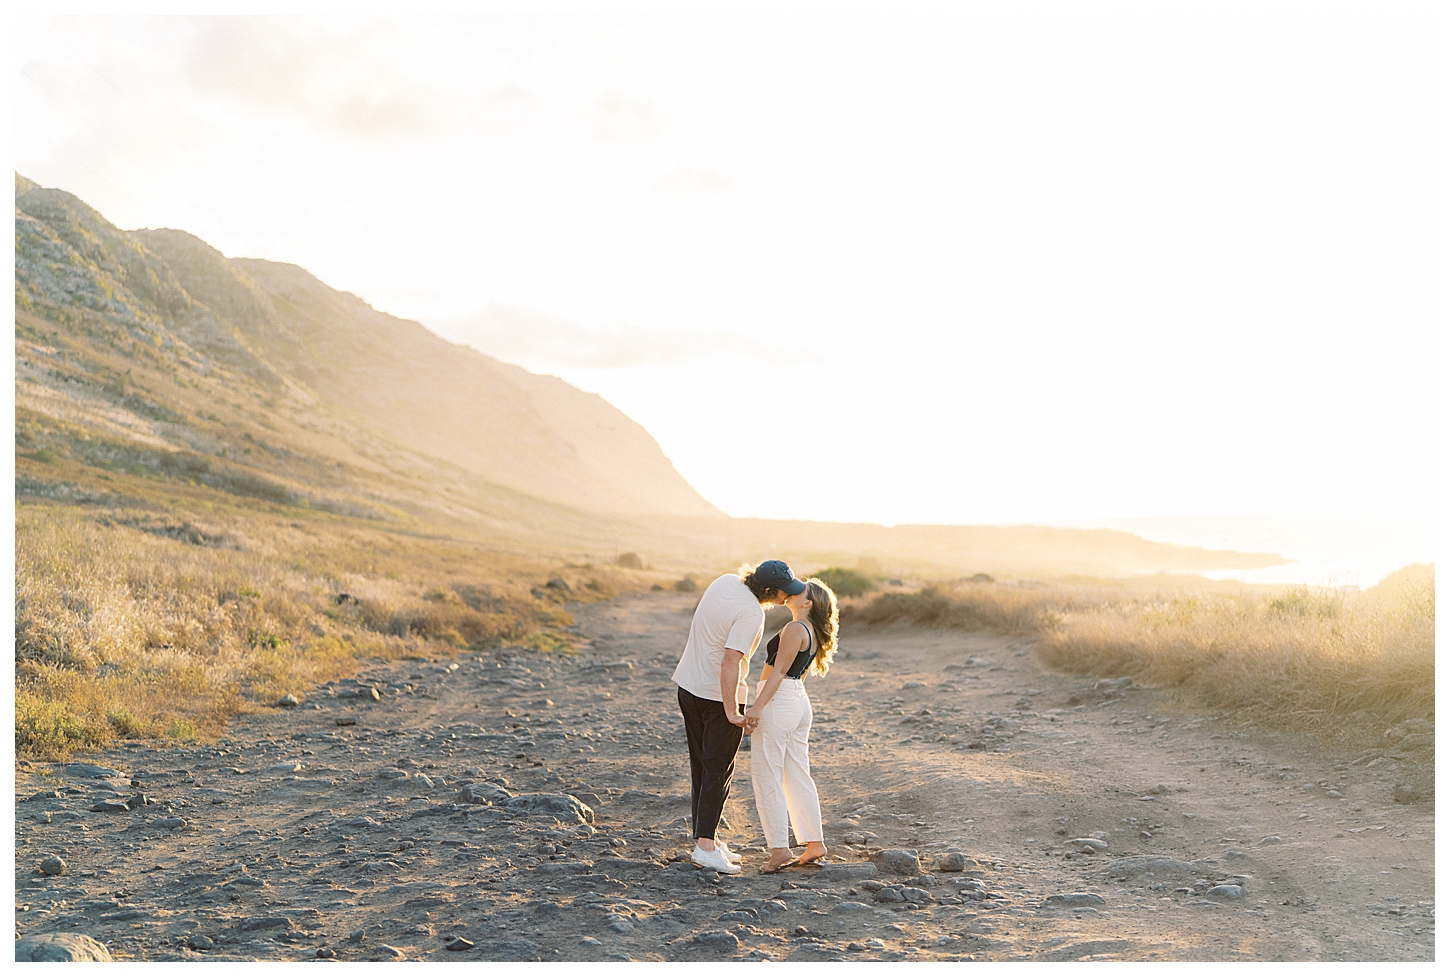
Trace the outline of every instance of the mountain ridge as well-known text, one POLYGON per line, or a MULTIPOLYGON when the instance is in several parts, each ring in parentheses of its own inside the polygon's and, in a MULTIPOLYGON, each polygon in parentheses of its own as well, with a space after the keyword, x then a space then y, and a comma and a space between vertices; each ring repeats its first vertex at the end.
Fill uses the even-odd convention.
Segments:
POLYGON ((331 288, 298 266, 258 259, 229 258, 188 232, 169 229, 120 230, 73 194, 40 186, 17 174, 17 308, 59 311, 79 305, 123 327, 170 357, 175 365, 205 376, 229 371, 267 394, 329 413, 404 450, 440 459, 505 488, 582 510, 618 515, 720 516, 676 471, 649 433, 598 396, 575 390, 557 378, 537 375, 436 336, 420 324, 377 311, 357 296, 331 288))

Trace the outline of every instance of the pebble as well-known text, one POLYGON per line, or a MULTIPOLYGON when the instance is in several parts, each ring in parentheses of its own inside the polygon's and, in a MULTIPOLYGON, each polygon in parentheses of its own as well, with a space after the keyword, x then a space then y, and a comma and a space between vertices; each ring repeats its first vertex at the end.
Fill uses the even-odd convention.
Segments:
POLYGON ((1046 898, 1042 904, 1042 908, 1066 908, 1099 907, 1106 904, 1105 898, 1093 893, 1079 892, 1053 895, 1046 898))
POLYGON ((278 700, 277 705, 286 708, 291 708, 300 705, 300 700, 294 695, 288 694, 283 696, 278 700))
POLYGON ((180 829, 187 826, 185 819, 178 817, 162 817, 151 820, 149 827, 168 830, 180 829))
POLYGON ((1275 835, 1268 835, 1261 839, 1259 843, 1262 846, 1282 844, 1282 837, 1275 835))
POLYGON ((336 958, 337 954, 335 950, 327 947, 321 947, 316 952, 316 956, 321 959, 331 959, 336 958))
POLYGON ((1206 896, 1211 899, 1230 901, 1242 899, 1244 894, 1243 888, 1236 884, 1220 884, 1212 887, 1207 890, 1206 896))
POLYGON ((205 951, 215 949, 216 943, 210 938, 201 934, 192 934, 187 941, 187 945, 191 948, 195 950, 205 951))
POLYGON ((405 780, 410 778, 410 772, 396 768, 382 768, 376 776, 377 779, 386 780, 405 780))
POLYGON ((463 786, 456 796, 456 800, 461 803, 489 805, 493 803, 510 799, 515 795, 503 788, 491 783, 475 783, 463 786))
POLYGON ((1069 844, 1081 852, 1089 854, 1095 854, 1105 852, 1109 846, 1105 841, 1095 838, 1085 838, 1073 839, 1069 844))
POLYGON ((588 936, 580 938, 580 944, 588 946, 599 947, 603 946, 602 942, 596 938, 588 936))
MULTIPOLYGON (((833 914, 849 914, 861 912, 872 912, 871 907, 864 903, 853 901, 843 901, 833 906, 830 911, 833 914)), ((881 890, 884 892, 890 890, 881 890)))
POLYGON ((1413 803, 1418 800, 1419 796, 1418 790, 1412 786, 1403 784, 1395 787, 1393 791, 1393 799, 1396 803, 1405 804, 1413 803))
POLYGON ((724 949, 736 948, 740 945, 739 939, 733 934, 726 931, 716 930, 714 931, 704 931, 695 935, 694 942, 706 946, 724 949))
POLYGON ((921 874, 922 870, 916 849, 888 849, 881 852, 881 863, 884 868, 894 874, 908 876, 916 876, 921 874))
POLYGON ((475 945, 472 941, 462 937, 455 937, 444 946, 446 950, 458 952, 474 949, 475 945))
POLYGON ((53 854, 47 856, 40 861, 39 866, 39 870, 43 875, 52 876, 57 876, 65 873, 67 866, 66 862, 59 856, 53 854))

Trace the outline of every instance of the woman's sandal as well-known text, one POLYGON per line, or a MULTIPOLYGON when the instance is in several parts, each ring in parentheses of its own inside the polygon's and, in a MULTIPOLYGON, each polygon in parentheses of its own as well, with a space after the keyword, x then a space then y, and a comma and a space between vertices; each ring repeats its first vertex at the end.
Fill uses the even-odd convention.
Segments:
POLYGON ((782 870, 790 865, 789 861, 773 868, 769 867, 768 863, 761 866, 758 870, 758 874, 766 875, 779 874, 782 870))
POLYGON ((819 869, 826 853, 808 859, 803 856, 797 856, 782 864, 781 869, 808 868, 819 869))

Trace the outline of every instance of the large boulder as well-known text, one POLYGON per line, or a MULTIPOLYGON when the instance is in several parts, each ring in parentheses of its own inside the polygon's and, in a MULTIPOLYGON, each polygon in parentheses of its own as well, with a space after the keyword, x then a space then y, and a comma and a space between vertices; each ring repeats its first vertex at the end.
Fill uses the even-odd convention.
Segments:
POLYGON ((584 824, 592 823, 594 819, 594 810, 578 799, 566 794, 525 794, 494 802, 496 806, 521 813, 553 815, 561 820, 584 824))
POLYGON ((110 962, 112 958, 105 946, 90 936, 78 933, 47 933, 18 939, 15 945, 15 962, 110 962))
POLYGON ((920 876, 922 872, 917 850, 911 849, 887 849, 880 853, 881 865, 886 871, 896 875, 907 876, 920 876))

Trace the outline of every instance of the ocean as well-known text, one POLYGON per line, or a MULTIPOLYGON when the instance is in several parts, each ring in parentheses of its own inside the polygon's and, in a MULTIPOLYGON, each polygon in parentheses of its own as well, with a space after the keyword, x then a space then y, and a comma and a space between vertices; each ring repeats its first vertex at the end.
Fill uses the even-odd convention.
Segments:
POLYGON ((1130 532, 1149 540, 1216 549, 1276 553, 1291 561, 1283 565, 1261 569, 1216 571, 1203 574, 1214 579, 1235 579, 1253 583, 1368 588, 1405 565, 1434 562, 1435 526, 1432 518, 1302 515, 1274 516, 1128 517, 1058 523, 1081 528, 1110 528, 1130 532))

